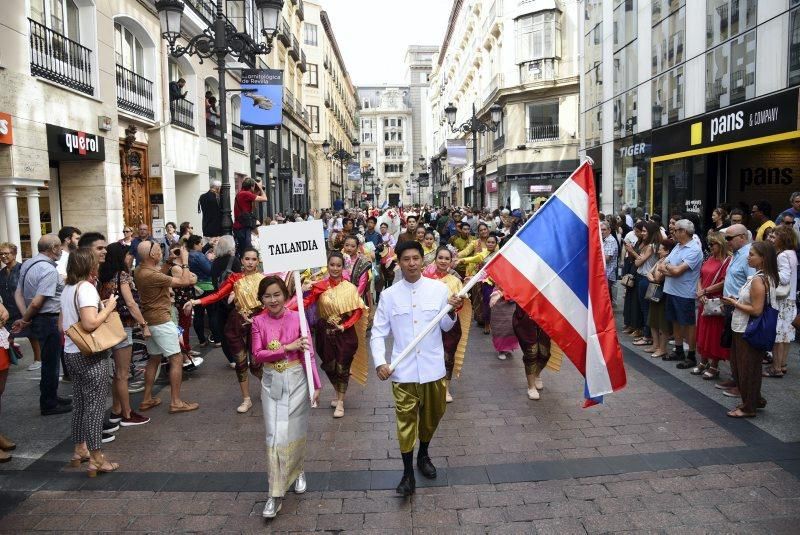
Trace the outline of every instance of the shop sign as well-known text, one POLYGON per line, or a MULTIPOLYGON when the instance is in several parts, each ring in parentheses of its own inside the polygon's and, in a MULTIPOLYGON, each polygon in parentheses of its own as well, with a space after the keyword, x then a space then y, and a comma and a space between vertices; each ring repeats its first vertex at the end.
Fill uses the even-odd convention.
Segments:
POLYGON ((685 211, 694 213, 698 214, 698 215, 702 213, 702 200, 685 200, 685 211))
POLYGON ((529 189, 529 193, 552 193, 553 189, 553 185, 530 185, 529 189))
POLYGON ((487 179, 486 184, 486 191, 489 193, 494 193, 498 191, 498 183, 496 179, 487 179))
POLYGON ((5 144, 9 145, 13 144, 13 134, 12 119, 9 114, 0 112, 0 144, 5 144))
POLYGON ((55 125, 47 124, 46 127, 49 156, 51 160, 60 161, 81 161, 85 160, 100 161, 105 161, 104 139, 103 137, 81 131, 77 131, 60 127, 55 125))
POLYGON ((647 144, 643 143, 634 143, 629 145, 618 148, 618 153, 620 158, 628 157, 641 156, 645 156, 647 153, 649 148, 647 144))
POLYGON ((742 141, 798 130, 798 100, 800 89, 795 88, 790 90, 752 100, 670 126, 654 130, 653 135, 653 155, 662 155, 742 141))

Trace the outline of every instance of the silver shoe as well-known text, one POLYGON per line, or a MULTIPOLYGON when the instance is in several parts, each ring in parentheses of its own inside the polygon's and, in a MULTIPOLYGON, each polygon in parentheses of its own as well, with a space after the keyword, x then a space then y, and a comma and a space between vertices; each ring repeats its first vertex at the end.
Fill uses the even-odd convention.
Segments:
POLYGON ((307 488, 307 483, 305 473, 301 472, 297 478, 294 484, 294 492, 297 494, 302 494, 306 492, 307 488))
POLYGON ((265 507, 262 513, 262 517, 267 518, 274 518, 281 509, 282 503, 279 498, 269 497, 266 502, 265 507))

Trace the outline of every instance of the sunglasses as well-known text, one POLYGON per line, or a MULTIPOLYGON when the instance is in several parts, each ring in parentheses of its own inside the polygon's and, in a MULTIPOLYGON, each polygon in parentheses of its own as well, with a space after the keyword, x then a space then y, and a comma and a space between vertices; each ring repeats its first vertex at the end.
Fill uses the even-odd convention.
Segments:
POLYGON ((725 236, 725 240, 730 242, 731 241, 737 237, 742 236, 744 235, 742 234, 736 234, 738 235, 729 236, 725 236))
POLYGON ((788 226, 792 226, 794 225, 794 221, 783 221, 783 224, 788 226))
POLYGON ((157 244, 155 243, 157 242, 151 242, 151 246, 149 250, 149 255, 152 255, 153 251, 157 244))

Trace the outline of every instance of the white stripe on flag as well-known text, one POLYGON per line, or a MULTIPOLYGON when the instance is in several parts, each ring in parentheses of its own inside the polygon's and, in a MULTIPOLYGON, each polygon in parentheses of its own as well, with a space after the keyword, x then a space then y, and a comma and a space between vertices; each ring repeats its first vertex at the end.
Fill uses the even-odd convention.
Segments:
POLYGON ((597 335, 596 325, 594 321, 592 302, 590 298, 587 313, 587 349, 585 369, 585 375, 590 397, 595 397, 612 393, 613 392, 607 367, 597 335))
POLYGON ((503 254, 514 267, 541 292, 543 296, 549 300, 553 307, 560 311, 582 338, 586 339, 588 310, 568 285, 535 252, 519 239, 514 239, 507 247, 503 254))
POLYGON ((564 185, 563 189, 559 192, 558 197, 562 202, 572 210, 581 221, 588 224, 588 194, 579 185, 572 180, 568 180, 564 185))

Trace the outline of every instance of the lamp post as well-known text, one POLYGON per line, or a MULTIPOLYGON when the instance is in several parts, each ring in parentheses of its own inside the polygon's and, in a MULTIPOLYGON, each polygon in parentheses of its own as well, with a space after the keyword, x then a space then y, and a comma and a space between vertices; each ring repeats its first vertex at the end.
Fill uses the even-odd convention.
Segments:
MULTIPOLYGON (((342 196, 344 199, 344 166, 346 162, 348 162, 355 157, 342 148, 333 153, 330 153, 331 145, 329 141, 325 140, 322 145, 324 155, 327 159, 340 161, 340 186, 342 189, 342 196)), ((354 150, 360 147, 360 143, 357 139, 353 139, 352 144, 354 150)), ((331 206, 333 206, 334 197, 333 196, 333 189, 331 186, 331 206)))
MULTIPOLYGON (((446 118, 452 132, 472 133, 473 173, 477 165, 477 133, 496 132, 502 119, 502 107, 496 103, 490 107, 491 119, 491 124, 483 123, 477 116, 477 112, 475 104, 472 105, 472 117, 458 127, 455 127, 457 113, 457 109, 451 102, 445 109, 446 118)), ((484 208, 484 189, 483 182, 481 182, 480 195, 480 204, 479 209, 484 208)))
POLYGON ((256 9, 265 42, 258 42, 249 33, 236 31, 235 27, 229 23, 224 13, 224 0, 216 0, 216 10, 213 23, 200 34, 190 37, 186 46, 177 45, 177 41, 181 34, 181 20, 185 3, 179 0, 158 0, 155 4, 159 16, 162 36, 168 43, 170 54, 176 58, 186 55, 199 57, 200 63, 205 59, 214 58, 217 63, 220 117, 221 173, 222 229, 224 234, 231 234, 232 228, 227 131, 227 114, 225 76, 227 54, 241 60, 242 56, 268 54, 272 51, 273 39, 277 32, 279 16, 283 6, 283 0, 255 0, 256 9))

